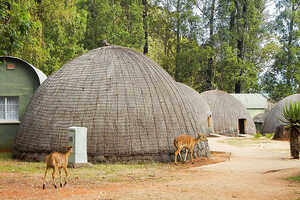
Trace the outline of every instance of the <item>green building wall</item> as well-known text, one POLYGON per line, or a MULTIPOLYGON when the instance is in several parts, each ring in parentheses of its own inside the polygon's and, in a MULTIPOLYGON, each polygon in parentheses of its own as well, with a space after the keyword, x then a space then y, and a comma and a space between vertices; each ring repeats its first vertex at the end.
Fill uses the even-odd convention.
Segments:
POLYGON ((11 96, 17 96, 19 99, 19 108, 18 106, 19 121, 0 121, 0 152, 7 151, 11 151, 13 146, 14 141, 20 122, 28 104, 31 98, 35 91, 40 85, 40 81, 38 76, 33 68, 25 62, 21 60, 14 58, 5 57, 0 57, 0 96, 8 97, 11 96), (14 69, 9 69, 11 66, 14 66, 14 69))
POLYGON ((263 113, 265 112, 265 110, 263 109, 256 108, 258 109, 252 108, 247 108, 248 112, 249 112, 252 119, 258 114, 263 113))

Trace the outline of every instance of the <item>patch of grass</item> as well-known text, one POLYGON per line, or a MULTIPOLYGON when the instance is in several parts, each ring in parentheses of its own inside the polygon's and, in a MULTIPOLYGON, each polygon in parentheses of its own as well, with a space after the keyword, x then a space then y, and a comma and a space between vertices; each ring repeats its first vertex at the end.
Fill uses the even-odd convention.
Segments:
MULTIPOLYGON (((144 162, 146 163, 140 162, 142 163, 124 164, 94 164, 92 168, 79 168, 75 170, 79 175, 86 176, 93 176, 98 173, 101 172, 101 174, 109 175, 111 174, 115 174, 121 172, 130 171, 138 169, 156 168, 157 166, 161 165, 160 163, 150 162, 144 162)), ((46 165, 44 162, 29 162, 16 160, 12 158, 12 154, 10 153, 0 153, 0 172, 8 172, 31 173, 36 173, 44 170, 46 165)))
POLYGON ((218 141, 218 142, 223 143, 229 144, 229 145, 241 147, 245 147, 257 144, 266 143, 270 143, 270 140, 264 137, 258 138, 252 137, 254 138, 234 138, 226 139, 218 141))
MULTIPOLYGON (((169 179, 169 177, 166 177, 163 172, 160 176, 157 176, 157 172, 161 173, 161 171, 165 170, 170 168, 169 164, 154 162, 136 162, 124 164, 120 163, 111 164, 111 163, 98 164, 94 164, 92 168, 84 168, 68 169, 71 177, 76 178, 73 180, 79 179, 85 182, 96 182, 100 181, 115 182, 130 182, 135 181, 139 182, 148 181, 164 181, 165 179, 169 179)), ((46 165, 44 162, 29 162, 21 161, 13 159, 11 153, 0 153, 0 172, 7 173, 18 173, 21 175, 30 176, 43 176, 46 165)), ((48 173, 48 180, 52 172, 50 169, 50 173, 48 173)))
POLYGON ((292 177, 286 178, 291 181, 300 182, 300 176, 294 176, 292 177))
POLYGON ((45 164, 44 163, 34 162, 29 162, 14 160, 12 157, 12 153, 0 153, 0 172, 22 173, 27 174, 31 174, 38 173, 45 168, 45 164))
POLYGON ((1 153, 0 154, 0 161, 7 161, 12 159, 12 153, 9 153, 3 152, 1 153))
POLYGON ((262 134, 260 133, 256 133, 254 136, 254 138, 258 139, 262 137, 262 134))
POLYGON ((266 138, 271 139, 274 135, 274 133, 266 133, 265 136, 266 138))
POLYGON ((111 182, 122 182, 131 181, 135 179, 140 181, 140 177, 145 176, 145 174, 149 174, 152 171, 158 169, 158 167, 164 167, 164 165, 160 163, 151 162, 147 163, 143 163, 125 164, 111 164, 107 163, 103 164, 94 164, 93 167, 89 168, 84 168, 72 169, 70 170, 72 175, 72 176, 77 177, 84 180, 88 179, 91 180, 105 180, 111 182))

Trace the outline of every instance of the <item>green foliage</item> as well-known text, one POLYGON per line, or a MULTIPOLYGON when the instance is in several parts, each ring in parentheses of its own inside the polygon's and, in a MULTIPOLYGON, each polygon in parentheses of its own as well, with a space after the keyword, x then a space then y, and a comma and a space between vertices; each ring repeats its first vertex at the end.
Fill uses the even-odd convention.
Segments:
POLYGON ((19 57, 31 63, 49 75, 59 69, 62 65, 86 51, 103 46, 103 40, 107 40, 110 44, 130 47, 142 52, 146 36, 145 31, 148 33, 149 48, 148 55, 158 63, 172 76, 178 81, 185 83, 200 92, 216 88, 230 92, 265 92, 275 101, 294 93, 300 92, 300 56, 299 39, 300 35, 299 24, 300 12, 298 0, 277 0, 278 14, 275 20, 265 19, 263 15, 264 8, 268 5, 262 0, 229 0, 225 1, 207 0, 98 0, 91 1, 85 0, 8 0, 0 2, 0 55, 7 55, 19 57), (148 28, 145 30, 144 19, 148 28), (147 14, 144 7, 147 3, 147 14))
POLYGON ((266 138, 271 139, 273 138, 274 134, 275 133, 266 133, 265 136, 266 138))
POLYGON ((97 0, 95 1, 90 1, 86 2, 87 9, 88 13, 87 18, 87 29, 84 41, 85 48, 90 49, 97 48, 103 46, 103 40, 107 40, 110 44, 130 47, 141 50, 141 48, 144 43, 143 20, 142 22, 143 7, 138 0, 131 1, 113 0, 115 1, 107 0, 97 0))
POLYGON ((260 133, 256 133, 254 136, 254 138, 258 139, 262 137, 262 134, 260 133))
POLYGON ((78 43, 84 38, 85 24, 85 12, 78 12, 75 6, 64 1, 43 0, 38 6, 39 12, 43 13, 40 18, 42 24, 43 40, 43 45, 45 49, 48 58, 46 62, 45 61, 46 66, 42 68, 46 74, 50 74, 57 70, 65 63, 69 60, 77 56, 83 52, 83 47, 78 43))
POLYGON ((295 176, 287 178, 288 180, 293 181, 300 182, 300 176, 295 176))
POLYGON ((0 42, 1 44, 0 55, 7 55, 19 57, 31 63, 49 75, 58 69, 62 65, 69 60, 81 54, 84 50, 79 43, 83 38, 85 30, 85 17, 84 12, 79 12, 73 4, 68 1, 58 1, 44 0, 39 3, 33 0, 22 0, 18 1, 10 0, 0 4, 0 42))
POLYGON ((289 104, 287 103, 283 109, 282 114, 283 120, 280 120, 286 124, 285 128, 288 129, 294 128, 295 129, 300 133, 300 102, 290 102, 289 104))
POLYGON ((4 153, 0 153, 0 161, 6 161, 12 159, 12 153, 8 153, 2 152, 4 153))
POLYGON ((264 75, 263 80, 264 85, 263 90, 269 94, 270 98, 276 101, 281 99, 283 97, 299 92, 300 85, 300 78, 299 74, 300 70, 300 47, 299 42, 300 36, 299 31, 300 23, 299 19, 300 15, 300 6, 299 1, 291 0, 278 0, 278 3, 276 4, 279 14, 276 18, 275 22, 271 30, 275 36, 279 38, 281 48, 278 52, 274 54, 274 58, 275 62, 270 66, 264 75))

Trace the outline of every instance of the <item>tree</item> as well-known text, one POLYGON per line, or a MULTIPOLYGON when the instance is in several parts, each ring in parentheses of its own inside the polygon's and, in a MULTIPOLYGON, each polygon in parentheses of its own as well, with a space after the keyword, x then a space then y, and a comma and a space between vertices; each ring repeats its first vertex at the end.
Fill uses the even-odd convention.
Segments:
POLYGON ((143 6, 144 6, 143 15, 143 20, 144 36, 145 42, 144 46, 143 51, 144 54, 148 54, 149 48, 148 30, 149 25, 148 24, 148 13, 149 7, 148 0, 142 0, 143 6))
MULTIPOLYGON (((209 55, 213 55, 207 59, 207 64, 204 64, 203 67, 206 68, 206 73, 201 75, 206 77, 205 80, 205 84, 203 85, 203 89, 206 90, 210 90, 215 88, 215 81, 216 61, 216 57, 213 57, 216 53, 215 49, 216 45, 216 37, 215 30, 216 32, 216 27, 218 27, 217 17, 218 11, 218 5, 219 1, 217 0, 200 0, 199 2, 198 0, 196 5, 199 11, 203 17, 202 18, 203 23, 201 24, 204 24, 203 29, 207 29, 209 34, 208 40, 204 42, 205 44, 203 49, 207 50, 209 55)), ((200 73, 197 74, 200 75, 200 73)))
POLYGON ((173 72, 171 73, 176 81, 183 81, 182 73, 182 69, 184 71, 180 65, 181 61, 180 60, 181 48, 181 44, 184 39, 188 38, 189 40, 193 40, 197 39, 198 28, 197 24, 199 17, 197 17, 194 11, 195 6, 196 2, 193 0, 155 0, 154 4, 162 13, 164 21, 163 27, 165 35, 161 35, 163 36, 162 40, 164 40, 165 48, 165 55, 171 52, 171 57, 175 59, 175 63, 170 62, 173 66, 167 68, 172 68, 173 72))
POLYGON ((283 97, 299 92, 299 86, 300 81, 299 77, 300 71, 300 45, 299 41, 300 35, 299 29, 300 25, 300 5, 299 1, 293 0, 277 0, 276 6, 278 10, 279 14, 276 18, 274 27, 272 29, 279 38, 279 41, 281 45, 281 49, 276 55, 274 59, 275 61, 274 63, 265 74, 264 79, 264 91, 268 93, 273 100, 278 100, 283 97))
POLYGON ((37 4, 38 12, 38 16, 42 25, 41 33, 42 33, 41 37, 43 49, 44 49, 47 59, 41 68, 45 73, 49 75, 57 70, 64 64, 68 61, 85 51, 80 43, 84 36, 85 26, 85 14, 78 11, 75 5, 75 1, 61 0, 57 1, 48 0, 44 0, 37 4))
POLYGON ((220 33, 225 36, 220 36, 228 42, 225 42, 225 48, 228 43, 230 47, 231 45, 232 53, 236 56, 234 84, 234 92, 237 93, 245 92, 248 90, 247 85, 252 85, 251 81, 257 81, 257 78, 252 76, 256 76, 259 70, 255 64, 257 52, 261 49, 259 45, 263 36, 262 25, 262 14, 264 7, 264 1, 260 0, 257 1, 253 0, 232 0, 222 6, 224 7, 223 16, 225 13, 224 19, 228 19, 227 24, 228 29, 223 29, 220 33), (248 77, 253 77, 252 79, 248 79, 248 77))
POLYGON ((286 105, 283 109, 282 115, 284 119, 285 120, 281 120, 286 124, 285 128, 289 131, 290 135, 290 148, 291 156, 295 159, 299 159, 299 142, 298 137, 300 133, 300 102, 294 102, 296 103, 289 102, 291 103, 287 104, 286 105))
POLYGON ((31 63, 49 75, 55 71, 69 60, 83 52, 83 47, 78 43, 83 39, 83 35, 85 28, 85 24, 84 15, 77 10, 75 4, 76 1, 60 0, 55 1, 47 0, 40 1, 30 0, 8 0, 0 3, 0 39, 1 45, 0 54, 19 57, 31 63))
POLYGON ((87 27, 84 42, 85 48, 90 49, 97 48, 103 46, 103 40, 107 40, 110 44, 123 46, 130 47, 140 50, 143 48, 144 40, 144 29, 143 18, 144 8, 142 4, 139 0, 133 0, 129 1, 121 0, 94 0, 90 1, 86 1, 85 4, 86 5, 88 14, 87 19, 87 27))

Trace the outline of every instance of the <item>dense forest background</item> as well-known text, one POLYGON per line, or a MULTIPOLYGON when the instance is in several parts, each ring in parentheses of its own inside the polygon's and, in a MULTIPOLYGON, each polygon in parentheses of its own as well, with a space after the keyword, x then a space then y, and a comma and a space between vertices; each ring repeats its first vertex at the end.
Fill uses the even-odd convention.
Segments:
POLYGON ((176 81, 185 83, 200 92, 216 88, 232 93, 242 93, 255 92, 267 94, 274 102, 288 95, 300 92, 299 86, 300 78, 300 0, 294 0, 0 0, 0 55, 7 55, 19 57, 31 63, 49 75, 57 70, 68 61, 89 50, 103 46, 106 39, 110 44, 129 47, 148 55, 163 67, 176 81))

